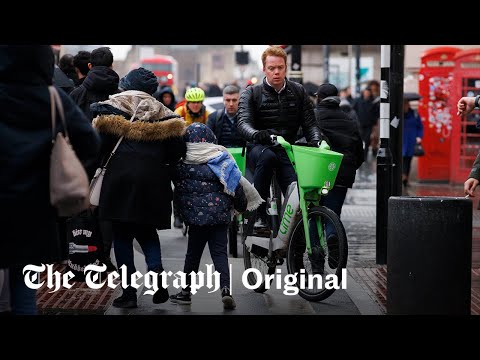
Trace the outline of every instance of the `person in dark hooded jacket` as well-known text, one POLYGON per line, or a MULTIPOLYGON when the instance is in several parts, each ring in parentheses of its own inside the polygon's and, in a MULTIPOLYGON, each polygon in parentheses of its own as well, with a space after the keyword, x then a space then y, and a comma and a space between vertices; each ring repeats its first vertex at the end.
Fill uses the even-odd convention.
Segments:
POLYGON ((112 69, 113 63, 113 55, 108 47, 101 47, 92 51, 91 54, 90 62, 88 66, 90 70, 87 75, 82 84, 73 90, 70 95, 75 102, 83 111, 89 120, 92 121, 93 117, 90 109, 90 105, 96 102, 107 100, 109 96, 119 92, 118 86, 119 84, 119 75, 112 69))
MULTIPOLYGON (((109 161, 104 178, 99 203, 99 216, 101 220, 111 221, 115 256, 118 267, 126 266, 128 288, 123 288, 123 295, 113 301, 113 306, 123 308, 137 307, 136 289, 130 285, 130 279, 135 270, 132 240, 136 239, 142 248, 148 271, 161 273, 163 269, 159 239, 157 230, 170 229, 172 192, 170 171, 187 150, 183 137, 186 128, 185 121, 151 96, 157 87, 157 79, 153 72, 142 68, 138 68, 129 72, 120 82, 120 87, 126 91, 110 96, 109 100, 97 103, 91 106, 94 117, 93 126, 101 134, 103 165, 106 161, 121 136, 124 136, 122 141, 109 161)), ((168 290, 160 286, 153 296, 153 303, 162 303, 168 300, 168 290)))
POLYGON ((52 81, 54 85, 60 88, 68 94, 70 94, 73 90, 75 86, 74 81, 67 76, 57 65, 54 65, 54 71, 52 81))
MULTIPOLYGON (((352 119, 344 112, 340 108, 340 99, 338 96, 338 90, 333 84, 321 84, 316 94, 317 98, 317 105, 315 112, 319 129, 323 132, 328 139, 331 150, 344 154, 336 179, 335 184, 326 197, 322 197, 322 205, 332 209, 340 218, 341 212, 348 188, 352 187, 355 180, 356 170, 360 167, 364 160, 363 144, 358 125, 358 122, 352 119)), ((327 242, 329 253, 329 264, 332 269, 337 267, 338 257, 338 238, 334 231, 333 223, 327 222, 326 226, 327 242)), ((323 266, 321 258, 319 263, 312 262, 312 266, 316 265, 320 267, 320 273, 323 266)))
POLYGON ((166 86, 164 86, 156 91, 152 96, 162 103, 168 108, 173 111, 175 110, 175 107, 177 103, 175 97, 175 95, 173 91, 170 87, 166 86))
MULTIPOLYGON (((50 46, 14 46, 0 45, 0 204, 4 210, 0 219, 1 234, 0 239, 0 269, 9 268, 12 310, 14 314, 36 314, 36 292, 25 285, 22 270, 26 264, 42 265, 65 260, 67 243, 61 243, 58 236, 56 210, 50 205, 49 192, 49 169, 52 144, 52 126, 50 96, 48 88, 52 83, 54 68, 54 55, 50 46)), ((101 140, 85 116, 65 92, 56 86, 62 102, 71 143, 76 154, 88 171, 93 172, 101 140)), ((62 121, 56 121, 56 132, 63 130, 62 121)))
MULTIPOLYGON (((91 104, 108 99, 110 95, 118 93, 119 75, 112 69, 113 61, 113 55, 108 47, 101 47, 91 51, 87 66, 90 70, 88 72, 82 83, 69 94, 72 98, 83 111, 89 120, 92 121, 93 117, 91 110, 91 104)), ((116 269, 112 263, 110 256, 112 241, 112 230, 109 222, 101 221, 99 223, 103 246, 100 252, 101 256, 101 261, 107 265, 107 271, 112 271, 116 269)), ((98 211, 95 210, 96 216, 98 211)))

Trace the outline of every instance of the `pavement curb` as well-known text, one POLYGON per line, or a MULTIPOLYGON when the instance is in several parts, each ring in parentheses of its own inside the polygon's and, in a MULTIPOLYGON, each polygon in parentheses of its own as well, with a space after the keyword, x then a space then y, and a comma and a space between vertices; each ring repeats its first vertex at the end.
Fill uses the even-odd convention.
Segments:
POLYGON ((355 280, 351 275, 349 271, 347 271, 348 276, 347 281, 347 287, 345 290, 350 298, 358 309, 361 315, 384 315, 379 304, 371 298, 363 288, 355 280))

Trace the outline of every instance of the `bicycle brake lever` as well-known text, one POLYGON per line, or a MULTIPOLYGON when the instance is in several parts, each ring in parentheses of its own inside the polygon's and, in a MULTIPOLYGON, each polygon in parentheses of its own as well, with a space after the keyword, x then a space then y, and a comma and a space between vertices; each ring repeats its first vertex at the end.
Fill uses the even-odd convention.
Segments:
POLYGON ((271 136, 270 134, 271 143, 272 143, 271 145, 273 146, 278 144, 277 137, 277 135, 272 134, 271 136))

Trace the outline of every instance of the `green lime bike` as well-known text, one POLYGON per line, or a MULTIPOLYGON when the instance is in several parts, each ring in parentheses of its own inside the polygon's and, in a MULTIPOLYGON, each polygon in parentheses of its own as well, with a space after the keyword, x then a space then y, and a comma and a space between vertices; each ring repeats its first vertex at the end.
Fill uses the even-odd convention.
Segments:
POLYGON ((269 234, 261 233, 254 229, 255 212, 245 214, 244 218, 242 239, 244 246, 244 267, 248 271, 247 280, 256 292, 264 292, 270 287, 277 266, 282 265, 286 259, 288 273, 296 275, 296 285, 300 296, 309 301, 321 301, 331 296, 338 286, 328 286, 334 283, 333 278, 340 284, 345 281, 348 252, 347 236, 343 225, 339 217, 333 210, 321 205, 321 197, 326 195, 333 187, 344 154, 332 151, 324 140, 318 148, 292 145, 280 136, 272 135, 272 142, 280 144, 285 150, 296 172, 298 181, 290 185, 282 201, 282 195, 279 191, 275 173, 272 179, 271 195, 267 203, 267 214, 270 220, 269 234))
MULTIPOLYGON (((238 256, 238 251, 237 242, 239 230, 241 230, 241 225, 243 221, 243 217, 241 214, 237 214, 233 213, 232 216, 232 220, 229 227, 228 232, 229 253, 235 258, 239 257, 238 256)), ((245 176, 246 166, 246 157, 244 149, 241 147, 235 147, 231 148, 226 148, 233 157, 239 168, 243 176, 245 176)))

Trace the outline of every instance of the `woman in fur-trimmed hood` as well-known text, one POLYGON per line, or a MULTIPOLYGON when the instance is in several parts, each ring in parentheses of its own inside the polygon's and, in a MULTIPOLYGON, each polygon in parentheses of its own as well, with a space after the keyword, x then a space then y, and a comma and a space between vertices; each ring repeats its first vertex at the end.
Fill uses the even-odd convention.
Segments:
POLYGON ((138 91, 127 91, 111 96, 109 100, 92 105, 94 111, 100 114, 93 120, 93 126, 102 136, 102 164, 104 164, 120 137, 125 136, 109 163, 105 176, 100 199, 100 218, 154 225, 159 229, 170 229, 171 217, 170 203, 172 199, 170 170, 186 152, 186 146, 182 137, 185 131, 185 121, 177 116, 154 98, 138 91), (129 122, 136 106, 138 109, 134 121, 129 122))
MULTIPOLYGON (((91 108, 94 115, 93 125, 102 136, 102 165, 106 161, 119 139, 123 136, 123 140, 109 161, 103 182, 99 205, 99 218, 112 222, 113 237, 115 254, 118 267, 127 265, 128 282, 131 274, 135 272, 132 243, 134 238, 139 242, 145 255, 148 271, 164 271, 161 262, 159 238, 156 229, 169 229, 171 225, 171 203, 172 199, 171 172, 180 158, 185 155, 186 147, 183 137, 186 128, 185 121, 151 96, 157 87, 157 80, 154 73, 141 68, 132 71, 120 80, 120 87, 126 91, 110 96, 109 100, 93 104, 91 108)), ((119 307, 136 307, 135 289, 129 286, 122 296, 114 301, 113 305, 119 307)), ((153 298, 156 303, 165 302, 168 298, 167 289, 160 288, 153 298)))

